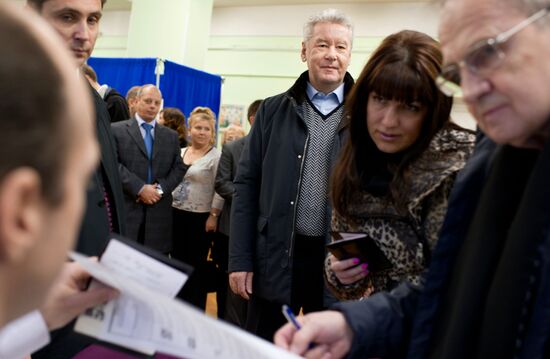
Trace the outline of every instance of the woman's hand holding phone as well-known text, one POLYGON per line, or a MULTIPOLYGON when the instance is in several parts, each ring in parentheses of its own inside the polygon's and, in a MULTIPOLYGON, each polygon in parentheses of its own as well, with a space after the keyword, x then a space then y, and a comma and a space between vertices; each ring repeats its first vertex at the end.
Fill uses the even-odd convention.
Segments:
POLYGON ((347 285, 352 284, 364 278, 369 274, 368 267, 368 263, 360 263, 359 258, 351 258, 343 260, 339 260, 332 253, 329 257, 330 264, 330 268, 338 279, 342 284, 347 285))

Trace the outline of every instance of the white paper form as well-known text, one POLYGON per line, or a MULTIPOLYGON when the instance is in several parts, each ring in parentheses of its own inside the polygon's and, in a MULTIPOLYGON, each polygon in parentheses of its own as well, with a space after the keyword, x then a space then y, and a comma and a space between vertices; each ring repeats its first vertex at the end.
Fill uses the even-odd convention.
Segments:
MULTIPOLYGON (((154 347, 142 345, 153 338, 153 327, 149 324, 154 322, 154 316, 147 304, 122 292, 118 298, 108 304, 96 307, 87 311, 78 318, 75 329, 85 334, 93 336, 103 340, 149 354, 154 353, 154 347)), ((132 280, 154 291, 173 297, 177 294, 187 279, 187 275, 115 239, 110 241, 101 258, 101 264, 125 280, 132 280)), ((98 283, 91 283, 92 288, 98 283)))
MULTIPOLYGON (((95 278, 108 285, 112 286, 133 299, 138 299, 144 306, 148 308, 146 318, 153 318, 152 322, 148 323, 148 328, 152 328, 150 339, 135 340, 140 344, 132 349, 146 348, 172 355, 191 359, 196 358, 252 359, 263 358, 283 359, 300 358, 295 355, 287 352, 262 339, 256 337, 236 327, 209 317, 191 306, 178 300, 144 287, 133 280, 121 277, 102 265, 76 253, 72 253, 71 258, 79 263, 95 278)), ((144 326, 147 320, 141 318, 142 312, 137 312, 144 326)))

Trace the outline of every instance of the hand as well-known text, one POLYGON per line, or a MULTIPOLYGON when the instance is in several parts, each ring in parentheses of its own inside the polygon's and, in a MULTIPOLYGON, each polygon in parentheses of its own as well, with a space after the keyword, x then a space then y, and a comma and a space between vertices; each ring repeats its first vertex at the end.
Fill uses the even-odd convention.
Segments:
POLYGON ((352 258, 344 260, 338 260, 335 256, 331 255, 329 256, 330 264, 330 268, 334 273, 340 282, 345 285, 354 283, 364 278, 369 274, 368 267, 368 263, 359 264, 359 258, 352 258))
POLYGON ((215 217, 211 215, 209 215, 207 220, 206 222, 205 231, 208 232, 216 232, 217 230, 218 222, 218 218, 220 217, 215 217))
POLYGON ((78 264, 73 262, 65 264, 60 275, 50 290, 40 311, 44 319, 49 330, 61 328, 87 309, 97 305, 111 300, 118 296, 118 292, 111 288, 104 286, 98 287, 85 291, 86 285, 91 276, 78 264))
POLYGON ((347 324, 345 318, 342 313, 335 311, 325 311, 312 313, 296 318, 301 324, 301 329, 297 330, 292 324, 287 323, 276 332, 274 336, 274 344, 291 352, 309 358, 329 358, 334 359, 343 357, 349 352, 353 338, 353 333, 351 329, 347 324), (316 345, 310 348, 311 343, 316 345))
POLYGON ((161 199, 161 195, 158 193, 154 184, 145 184, 142 188, 138 196, 138 201, 140 201, 148 205, 152 205, 156 203, 161 199))
POLYGON ((250 296, 253 292, 252 287, 253 272, 233 272, 229 274, 229 283, 232 291, 236 294, 249 301, 250 296))

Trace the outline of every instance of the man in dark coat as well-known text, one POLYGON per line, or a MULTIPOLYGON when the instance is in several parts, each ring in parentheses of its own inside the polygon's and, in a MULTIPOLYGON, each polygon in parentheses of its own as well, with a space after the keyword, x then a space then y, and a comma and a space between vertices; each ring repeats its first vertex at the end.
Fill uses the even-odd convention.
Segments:
POLYGON ((258 111, 247 143, 243 151, 235 180, 235 193, 232 206, 229 257, 230 287, 233 291, 249 301, 246 329, 270 341, 276 329, 286 321, 280 310, 282 304, 288 304, 295 312, 320 310, 327 305, 324 289, 323 267, 330 223, 330 209, 327 198, 329 172, 340 146, 345 126, 343 102, 346 93, 354 83, 347 70, 351 55, 353 29, 347 15, 330 8, 311 18, 305 27, 301 58, 308 68, 288 91, 263 101, 258 111))
POLYGON ((169 253, 172 247, 172 191, 182 180, 184 173, 177 132, 163 126, 157 126, 155 119, 160 109, 162 98, 160 91, 153 85, 143 85, 139 91, 137 101, 137 110, 135 118, 112 124, 112 129, 115 140, 119 163, 119 169, 124 191, 127 215, 126 220, 127 236, 147 246, 165 254, 169 253))

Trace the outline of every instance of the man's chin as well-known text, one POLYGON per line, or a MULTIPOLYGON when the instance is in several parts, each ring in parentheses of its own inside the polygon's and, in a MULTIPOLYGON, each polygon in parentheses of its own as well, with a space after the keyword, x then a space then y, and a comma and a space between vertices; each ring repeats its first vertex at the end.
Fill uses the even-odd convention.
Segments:
POLYGON ((73 56, 78 67, 82 66, 86 61, 88 58, 88 54, 86 53, 81 52, 77 51, 73 51, 73 56))

